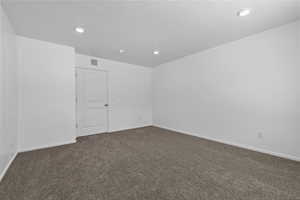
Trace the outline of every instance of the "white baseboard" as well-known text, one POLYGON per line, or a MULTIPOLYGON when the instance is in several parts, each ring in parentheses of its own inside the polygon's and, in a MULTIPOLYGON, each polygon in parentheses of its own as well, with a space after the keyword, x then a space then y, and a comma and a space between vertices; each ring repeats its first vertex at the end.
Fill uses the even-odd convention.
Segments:
POLYGON ((112 133, 120 131, 130 130, 133 129, 142 128, 146 127, 153 126, 152 124, 145 124, 141 125, 129 127, 126 127, 120 128, 109 130, 108 134, 109 133, 112 133))
POLYGON ((43 145, 35 147, 26 148, 24 149, 20 149, 19 152, 28 152, 30 151, 42 149, 54 147, 64 145, 76 143, 76 139, 73 140, 64 142, 60 142, 51 144, 43 145))
POLYGON ((185 131, 167 127, 165 126, 159 125, 155 124, 157 125, 153 125, 153 126, 165 129, 176 132, 188 135, 194 136, 208 140, 217 142, 233 146, 241 148, 258 152, 262 153, 267 154, 278 157, 291 160, 300 162, 300 158, 292 155, 287 155, 289 154, 275 152, 263 149, 258 148, 248 145, 243 144, 239 144, 232 142, 222 140, 210 137, 199 135, 198 134, 185 131))
POLYGON ((9 168, 12 163, 16 157, 18 153, 19 152, 15 152, 13 156, 12 156, 10 160, 2 172, 1 171, 0 178, 0 183, 1 181, 9 168))

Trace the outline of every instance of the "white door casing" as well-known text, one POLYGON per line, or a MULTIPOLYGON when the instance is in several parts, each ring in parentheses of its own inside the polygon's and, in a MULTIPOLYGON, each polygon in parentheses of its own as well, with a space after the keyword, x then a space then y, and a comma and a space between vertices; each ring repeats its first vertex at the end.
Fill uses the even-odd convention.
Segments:
POLYGON ((77 121, 77 136, 83 136, 95 134, 108 132, 108 76, 108 72, 104 70, 88 68, 76 68, 76 99, 77 121))

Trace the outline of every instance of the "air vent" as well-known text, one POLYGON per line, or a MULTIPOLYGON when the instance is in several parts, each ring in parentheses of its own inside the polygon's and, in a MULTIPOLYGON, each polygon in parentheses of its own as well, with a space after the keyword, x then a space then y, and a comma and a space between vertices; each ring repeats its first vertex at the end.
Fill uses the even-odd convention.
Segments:
POLYGON ((91 65, 96 66, 98 66, 98 60, 96 59, 91 59, 91 65))

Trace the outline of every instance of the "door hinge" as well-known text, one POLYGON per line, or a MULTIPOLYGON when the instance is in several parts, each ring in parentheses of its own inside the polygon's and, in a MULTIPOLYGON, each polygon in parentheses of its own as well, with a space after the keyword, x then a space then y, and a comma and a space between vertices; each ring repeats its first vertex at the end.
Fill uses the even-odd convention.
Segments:
POLYGON ((75 127, 78 128, 78 123, 76 123, 75 127))
POLYGON ((75 103, 78 103, 78 99, 79 98, 75 97, 75 103))

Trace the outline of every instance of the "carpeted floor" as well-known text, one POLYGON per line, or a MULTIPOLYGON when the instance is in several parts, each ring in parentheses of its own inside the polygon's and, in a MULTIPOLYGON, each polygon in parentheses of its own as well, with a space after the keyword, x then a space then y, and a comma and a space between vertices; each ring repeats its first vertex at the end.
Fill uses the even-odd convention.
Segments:
POLYGON ((153 127, 147 127, 138 129, 123 131, 110 134, 102 134, 79 138, 77 143, 58 147, 22 153, 17 156, 0 185, 0 200, 7 200, 295 200, 300 199, 300 163, 226 145, 153 127))

